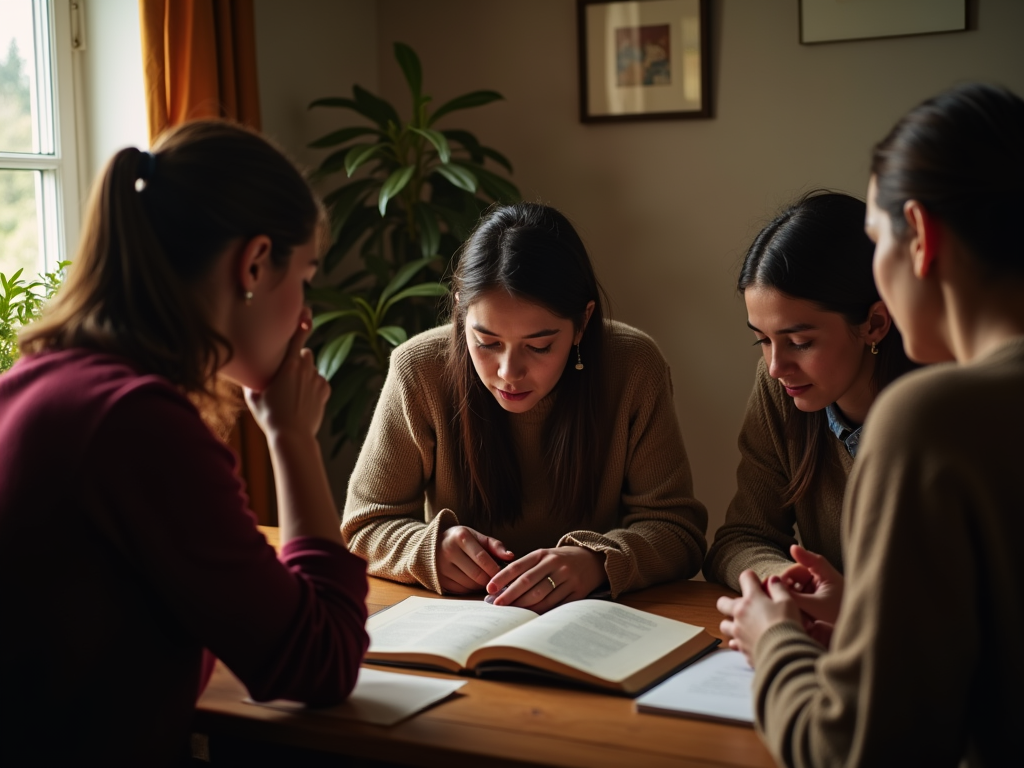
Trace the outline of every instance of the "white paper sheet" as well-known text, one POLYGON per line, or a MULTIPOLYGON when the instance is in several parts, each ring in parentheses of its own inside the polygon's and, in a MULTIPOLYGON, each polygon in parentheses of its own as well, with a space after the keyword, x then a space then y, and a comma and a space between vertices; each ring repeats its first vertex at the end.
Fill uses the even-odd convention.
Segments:
MULTIPOLYGON (((358 681, 350 697, 343 703, 334 707, 314 710, 319 714, 380 725, 392 725, 416 713, 449 696, 468 681, 419 676, 377 670, 364 667, 360 669, 358 681)), ((280 699, 264 702, 256 702, 246 697, 245 702, 270 708, 294 712, 305 711, 306 704, 280 699)))
POLYGON ((718 650, 682 670, 636 699, 635 708, 639 712, 711 719, 752 725, 754 720, 752 686, 754 671, 747 663, 743 654, 733 650, 718 650))

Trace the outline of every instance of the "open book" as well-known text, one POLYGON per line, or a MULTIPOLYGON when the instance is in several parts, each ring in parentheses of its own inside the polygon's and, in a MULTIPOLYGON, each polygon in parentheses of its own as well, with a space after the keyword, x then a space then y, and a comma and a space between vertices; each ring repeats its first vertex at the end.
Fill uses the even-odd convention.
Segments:
POLYGON ((370 617, 367 624, 371 644, 365 659, 370 662, 443 669, 450 672, 494 676, 524 673, 564 679, 628 695, 635 695, 719 644, 705 629, 603 600, 584 600, 563 604, 542 615, 520 608, 495 606, 480 602, 411 597, 370 617))

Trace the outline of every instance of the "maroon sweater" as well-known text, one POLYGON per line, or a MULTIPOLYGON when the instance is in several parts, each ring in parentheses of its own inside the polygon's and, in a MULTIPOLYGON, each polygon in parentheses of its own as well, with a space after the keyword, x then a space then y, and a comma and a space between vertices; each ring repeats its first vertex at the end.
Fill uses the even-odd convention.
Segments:
POLYGON ((185 752, 195 702, 201 688, 201 660, 204 647, 224 661, 259 700, 284 697, 320 705, 338 702, 352 690, 366 645, 365 563, 335 543, 309 536, 286 543, 279 558, 253 523, 231 451, 211 434, 190 402, 159 376, 140 375, 122 358, 79 349, 26 357, 0 378, 0 618, 1 763, 161 765, 178 761, 185 752))

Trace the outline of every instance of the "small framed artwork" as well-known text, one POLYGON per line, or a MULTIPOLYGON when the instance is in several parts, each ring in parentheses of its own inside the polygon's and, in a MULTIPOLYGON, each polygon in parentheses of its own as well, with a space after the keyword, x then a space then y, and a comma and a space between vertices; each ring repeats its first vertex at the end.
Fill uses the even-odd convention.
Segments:
POLYGON ((709 34, 710 0, 577 0, 580 80, 580 118, 583 123, 711 117, 709 34))
POLYGON ((967 0, 856 0, 800 0, 800 42, 805 44, 962 31, 967 29, 967 0))

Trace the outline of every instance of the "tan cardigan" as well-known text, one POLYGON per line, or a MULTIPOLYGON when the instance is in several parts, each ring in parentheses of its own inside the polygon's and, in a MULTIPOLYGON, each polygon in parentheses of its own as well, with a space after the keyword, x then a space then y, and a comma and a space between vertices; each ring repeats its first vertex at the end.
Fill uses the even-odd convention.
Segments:
POLYGON ((1022 765, 1020 730, 1024 717, 1024 573, 1020 552, 1024 536, 1024 442, 1024 336, 967 365, 944 364, 907 374, 880 394, 868 417, 845 504, 846 592, 829 653, 812 641, 793 622, 774 625, 754 648, 756 723, 778 763, 793 766, 956 766, 964 757, 968 766, 1022 765))
POLYGON ((769 376, 763 357, 758 364, 755 381, 738 441, 741 459, 737 472, 737 491, 727 511, 725 522, 718 530, 703 569, 706 578, 739 590, 739 573, 751 568, 762 578, 779 573, 793 563, 788 553, 790 545, 797 543, 794 530, 798 527, 802 546, 825 557, 842 573, 841 518, 844 491, 853 461, 844 445, 826 428, 826 451, 808 493, 794 505, 784 504, 786 486, 794 475, 802 456, 786 435, 786 422, 797 409, 780 384, 769 376))
POLYGON ((389 373, 349 485, 341 531, 349 549, 367 560, 370 574, 404 582, 417 582, 440 593, 435 556, 439 533, 461 523, 498 539, 519 557, 539 548, 578 544, 605 555, 605 568, 613 595, 666 580, 691 577, 699 570, 705 551, 706 509, 693 496, 689 465, 674 410, 669 368, 651 337, 623 324, 606 320, 605 370, 568 371, 566 375, 605 375, 610 440, 599 487, 597 505, 585 530, 570 530, 550 511, 542 435, 546 417, 557 404, 557 389, 525 414, 508 414, 523 479, 523 516, 515 526, 487 530, 470 509, 457 509, 458 488, 466 481, 452 460, 456 434, 451 429, 453 408, 442 382, 451 326, 444 326, 420 334, 393 350, 389 373))

